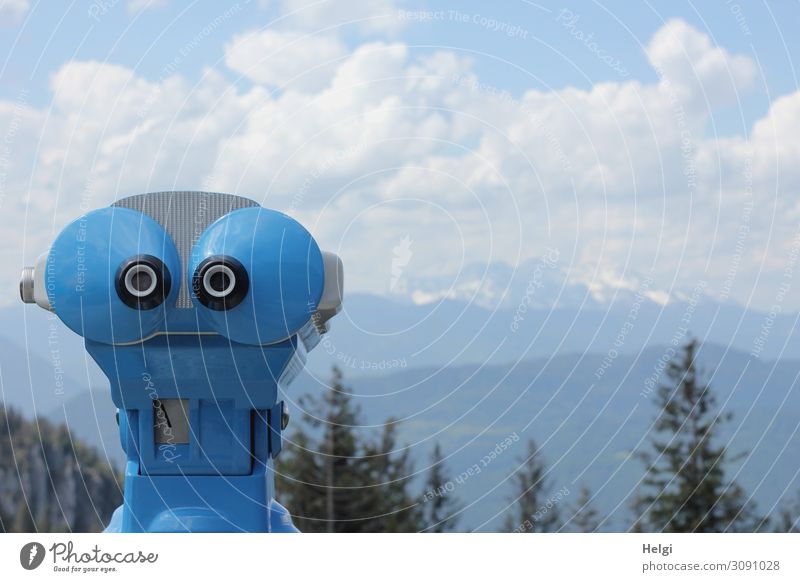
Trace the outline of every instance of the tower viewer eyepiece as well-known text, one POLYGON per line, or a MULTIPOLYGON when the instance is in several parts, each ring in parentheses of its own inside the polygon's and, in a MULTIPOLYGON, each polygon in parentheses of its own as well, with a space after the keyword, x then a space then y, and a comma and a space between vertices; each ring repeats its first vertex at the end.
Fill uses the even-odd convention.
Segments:
POLYGON ((207 258, 199 264, 193 276, 192 283, 193 292, 202 305, 216 311, 221 311, 234 308, 242 302, 246 296, 249 288, 249 278, 246 270, 242 264, 234 258, 220 255, 207 258))
POLYGON ((307 352, 316 347, 342 303, 342 263, 337 255, 322 251, 309 231, 291 217, 236 195, 200 192, 159 192, 123 198, 110 207, 90 211, 65 227, 33 267, 23 269, 19 289, 22 300, 52 311, 67 327, 84 338, 86 349, 108 378, 111 397, 116 406, 121 442, 126 455, 124 504, 114 512, 106 532, 261 532, 296 531, 287 512, 274 498, 274 461, 282 449, 282 434, 288 423, 288 410, 279 396, 303 368, 307 352))
POLYGON ((161 260, 151 255, 139 255, 124 262, 120 267, 116 276, 116 287, 117 293, 124 304, 135 309, 146 310, 154 309, 163 303, 171 289, 171 276, 168 269, 161 260))

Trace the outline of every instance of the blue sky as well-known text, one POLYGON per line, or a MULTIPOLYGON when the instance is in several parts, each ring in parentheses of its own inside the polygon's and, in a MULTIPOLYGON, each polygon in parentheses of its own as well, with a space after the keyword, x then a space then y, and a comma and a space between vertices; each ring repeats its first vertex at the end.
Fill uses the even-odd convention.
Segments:
POLYGON ((232 3, 125 0, 47 4, 23 0, 0 0, 0 130, 7 144, 0 162, 0 225, 26 241, 22 248, 3 249, 3 260, 14 267, 1 277, 4 288, 14 286, 17 267, 42 251, 54 234, 88 203, 92 208, 139 191, 179 188, 209 188, 237 192, 298 216, 326 246, 345 256, 350 289, 380 293, 413 293, 413 282, 437 277, 446 290, 476 285, 462 276, 470 265, 500 262, 517 267, 558 248, 567 278, 603 293, 615 288, 633 289, 652 277, 661 297, 684 297, 703 280, 710 296, 768 311, 778 299, 783 310, 796 310, 800 301, 779 291, 795 262, 800 156, 792 138, 800 103, 794 56, 800 54, 800 41, 791 29, 800 16, 800 4, 787 0, 763 2, 448 2, 268 0, 232 3), (392 260, 401 241, 409 253, 407 285, 389 285, 392 260))
MULTIPOLYGON (((793 55, 800 54, 800 39, 791 30, 800 15, 799 3, 789 0, 762 2, 602 2, 579 1, 558 3, 513 1, 491 4, 474 1, 398 3, 396 10, 377 11, 376 17, 396 18, 396 11, 445 11, 441 18, 405 27, 392 36, 422 48, 442 45, 495 57, 480 60, 476 69, 484 79, 518 93, 529 88, 589 87, 592 83, 619 79, 616 73, 554 22, 565 8, 580 17, 580 28, 622 62, 633 78, 647 81, 657 78, 642 50, 652 34, 669 18, 678 17, 709 34, 715 42, 734 52, 750 53, 759 60, 765 88, 746 99, 743 111, 734 111, 724 120, 723 130, 742 132, 742 117, 749 123, 769 107, 769 97, 796 91, 798 80, 793 55), (527 37, 507 36, 471 22, 460 23, 454 13, 471 16, 479 14, 517 26, 528 32, 527 37), (512 74, 507 66, 496 66, 501 59, 530 68, 539 79, 512 74)), ((29 12, 8 22, 0 29, 0 48, 5 58, 0 96, 13 98, 23 88, 30 90, 32 102, 43 106, 50 99, 46 81, 51 73, 69 59, 100 59, 134 68, 140 75, 156 80, 172 57, 226 11, 220 2, 155 2, 150 9, 127 8, 125 0, 91 2, 65 2, 56 7, 31 1, 29 12)), ((235 33, 255 27, 268 27, 286 17, 280 2, 251 2, 240 2, 241 10, 233 17, 220 22, 177 67, 178 73, 197 80, 206 67, 221 65, 225 44, 235 33)), ((351 48, 367 38, 387 38, 379 34, 362 34, 344 27, 351 48)))

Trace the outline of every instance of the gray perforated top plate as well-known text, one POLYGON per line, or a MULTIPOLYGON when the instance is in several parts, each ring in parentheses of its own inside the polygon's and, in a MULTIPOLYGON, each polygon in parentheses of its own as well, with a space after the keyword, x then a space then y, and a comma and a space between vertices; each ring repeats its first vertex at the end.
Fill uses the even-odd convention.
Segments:
POLYGON ((192 247, 208 226, 217 219, 234 210, 260 206, 252 200, 231 194, 188 191, 159 192, 136 195, 119 200, 113 205, 139 211, 149 216, 162 225, 175 243, 181 259, 182 267, 180 291, 176 303, 177 308, 193 308, 187 285, 184 280, 192 247))

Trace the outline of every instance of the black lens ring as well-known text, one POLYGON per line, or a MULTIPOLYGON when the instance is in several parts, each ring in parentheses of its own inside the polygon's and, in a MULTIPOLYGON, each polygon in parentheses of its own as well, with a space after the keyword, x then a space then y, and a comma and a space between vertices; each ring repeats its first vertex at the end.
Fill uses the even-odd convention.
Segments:
POLYGON ((115 282, 116 291, 123 303, 129 307, 140 310, 151 310, 162 304, 166 299, 171 289, 171 276, 169 271, 162 261, 153 255, 137 255, 122 263, 117 272, 115 282), (152 291, 145 297, 136 296, 127 289, 125 283, 125 278, 129 270, 140 265, 147 267, 153 271, 156 275, 155 285, 152 291))
POLYGON ((198 266, 192 278, 192 292, 201 304, 210 309, 220 311, 231 309, 239 305, 247 295, 249 287, 249 278, 246 270, 242 264, 234 258, 222 255, 216 255, 204 259, 198 266), (218 266, 224 266, 232 271, 235 278, 233 290, 224 297, 218 297, 211 294, 206 290, 203 281, 208 270, 218 266))

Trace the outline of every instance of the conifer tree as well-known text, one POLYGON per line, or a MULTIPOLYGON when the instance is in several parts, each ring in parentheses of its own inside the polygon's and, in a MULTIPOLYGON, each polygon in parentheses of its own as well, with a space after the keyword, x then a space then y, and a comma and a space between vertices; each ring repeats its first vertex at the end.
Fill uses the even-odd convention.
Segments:
POLYGON ((447 478, 444 464, 444 460, 440 444, 436 443, 432 452, 430 460, 430 467, 425 484, 425 488, 422 498, 423 511, 424 531, 437 533, 455 531, 459 517, 458 513, 460 506, 453 496, 455 487, 453 481, 447 478))
POLYGON ((798 494, 797 499, 791 503, 785 502, 778 511, 773 528, 773 532, 784 533, 800 533, 800 494, 798 494))
POLYGON ((305 398, 302 402, 305 409, 301 422, 288 439, 277 464, 277 495, 292 513, 295 524, 302 532, 326 532, 416 531, 421 528, 421 514, 417 502, 409 492, 409 480, 413 473, 408 450, 398 451, 396 444, 396 423, 390 419, 377 440, 360 428, 363 424, 359 407, 354 405, 338 368, 334 368, 330 387, 321 398, 305 398))
POLYGON ((649 450, 638 454, 645 465, 646 473, 642 483, 642 491, 633 503, 636 517, 633 529, 638 531, 691 532, 756 531, 762 527, 764 520, 758 518, 748 505, 746 496, 738 484, 726 478, 725 471, 730 460, 726 446, 717 443, 721 426, 733 418, 730 413, 720 413, 715 410, 715 399, 709 386, 703 383, 696 362, 698 343, 692 339, 666 367, 667 382, 659 387, 656 394, 659 411, 653 427, 653 435, 649 442, 649 450))
POLYGON ((36 524, 36 528, 37 532, 42 533, 53 533, 51 525, 46 513, 45 513, 41 519, 37 520, 36 524))
POLYGON ((591 492, 588 487, 584 485, 580 489, 578 497, 572 510, 572 516, 570 520, 571 527, 574 531, 584 533, 592 533, 598 531, 600 524, 600 519, 598 511, 591 505, 591 492))
POLYGON ((12 532, 12 521, 10 517, 3 511, 2 504, 0 504, 0 533, 8 533, 12 532))
POLYGON ((370 512, 381 517, 365 524, 366 531, 407 532, 419 531, 423 527, 422 514, 418 499, 410 493, 410 480, 413 473, 413 465, 410 458, 410 449, 398 450, 396 439, 397 420, 390 418, 385 422, 380 440, 375 443, 364 442, 365 462, 372 486, 365 491, 365 498, 370 500, 370 512))
POLYGON ((519 459, 520 466, 511 478, 514 485, 512 495, 509 500, 513 507, 507 515, 504 527, 505 531, 526 533, 555 531, 559 522, 559 511, 557 505, 558 501, 552 493, 545 475, 547 471, 541 453, 533 440, 528 440, 527 456, 519 459))
POLYGON ((17 513, 16 513, 13 525, 13 531, 16 533, 36 533, 37 531, 36 526, 29 507, 28 507, 27 503, 21 503, 18 507, 17 513))
POLYGON ((73 438, 66 426, 53 424, 45 419, 26 420, 21 414, 0 404, 0 478, 0 497, 2 501, 2 529, 8 532, 61 531, 88 532, 101 530, 108 521, 113 511, 122 501, 120 477, 94 449, 73 438))

